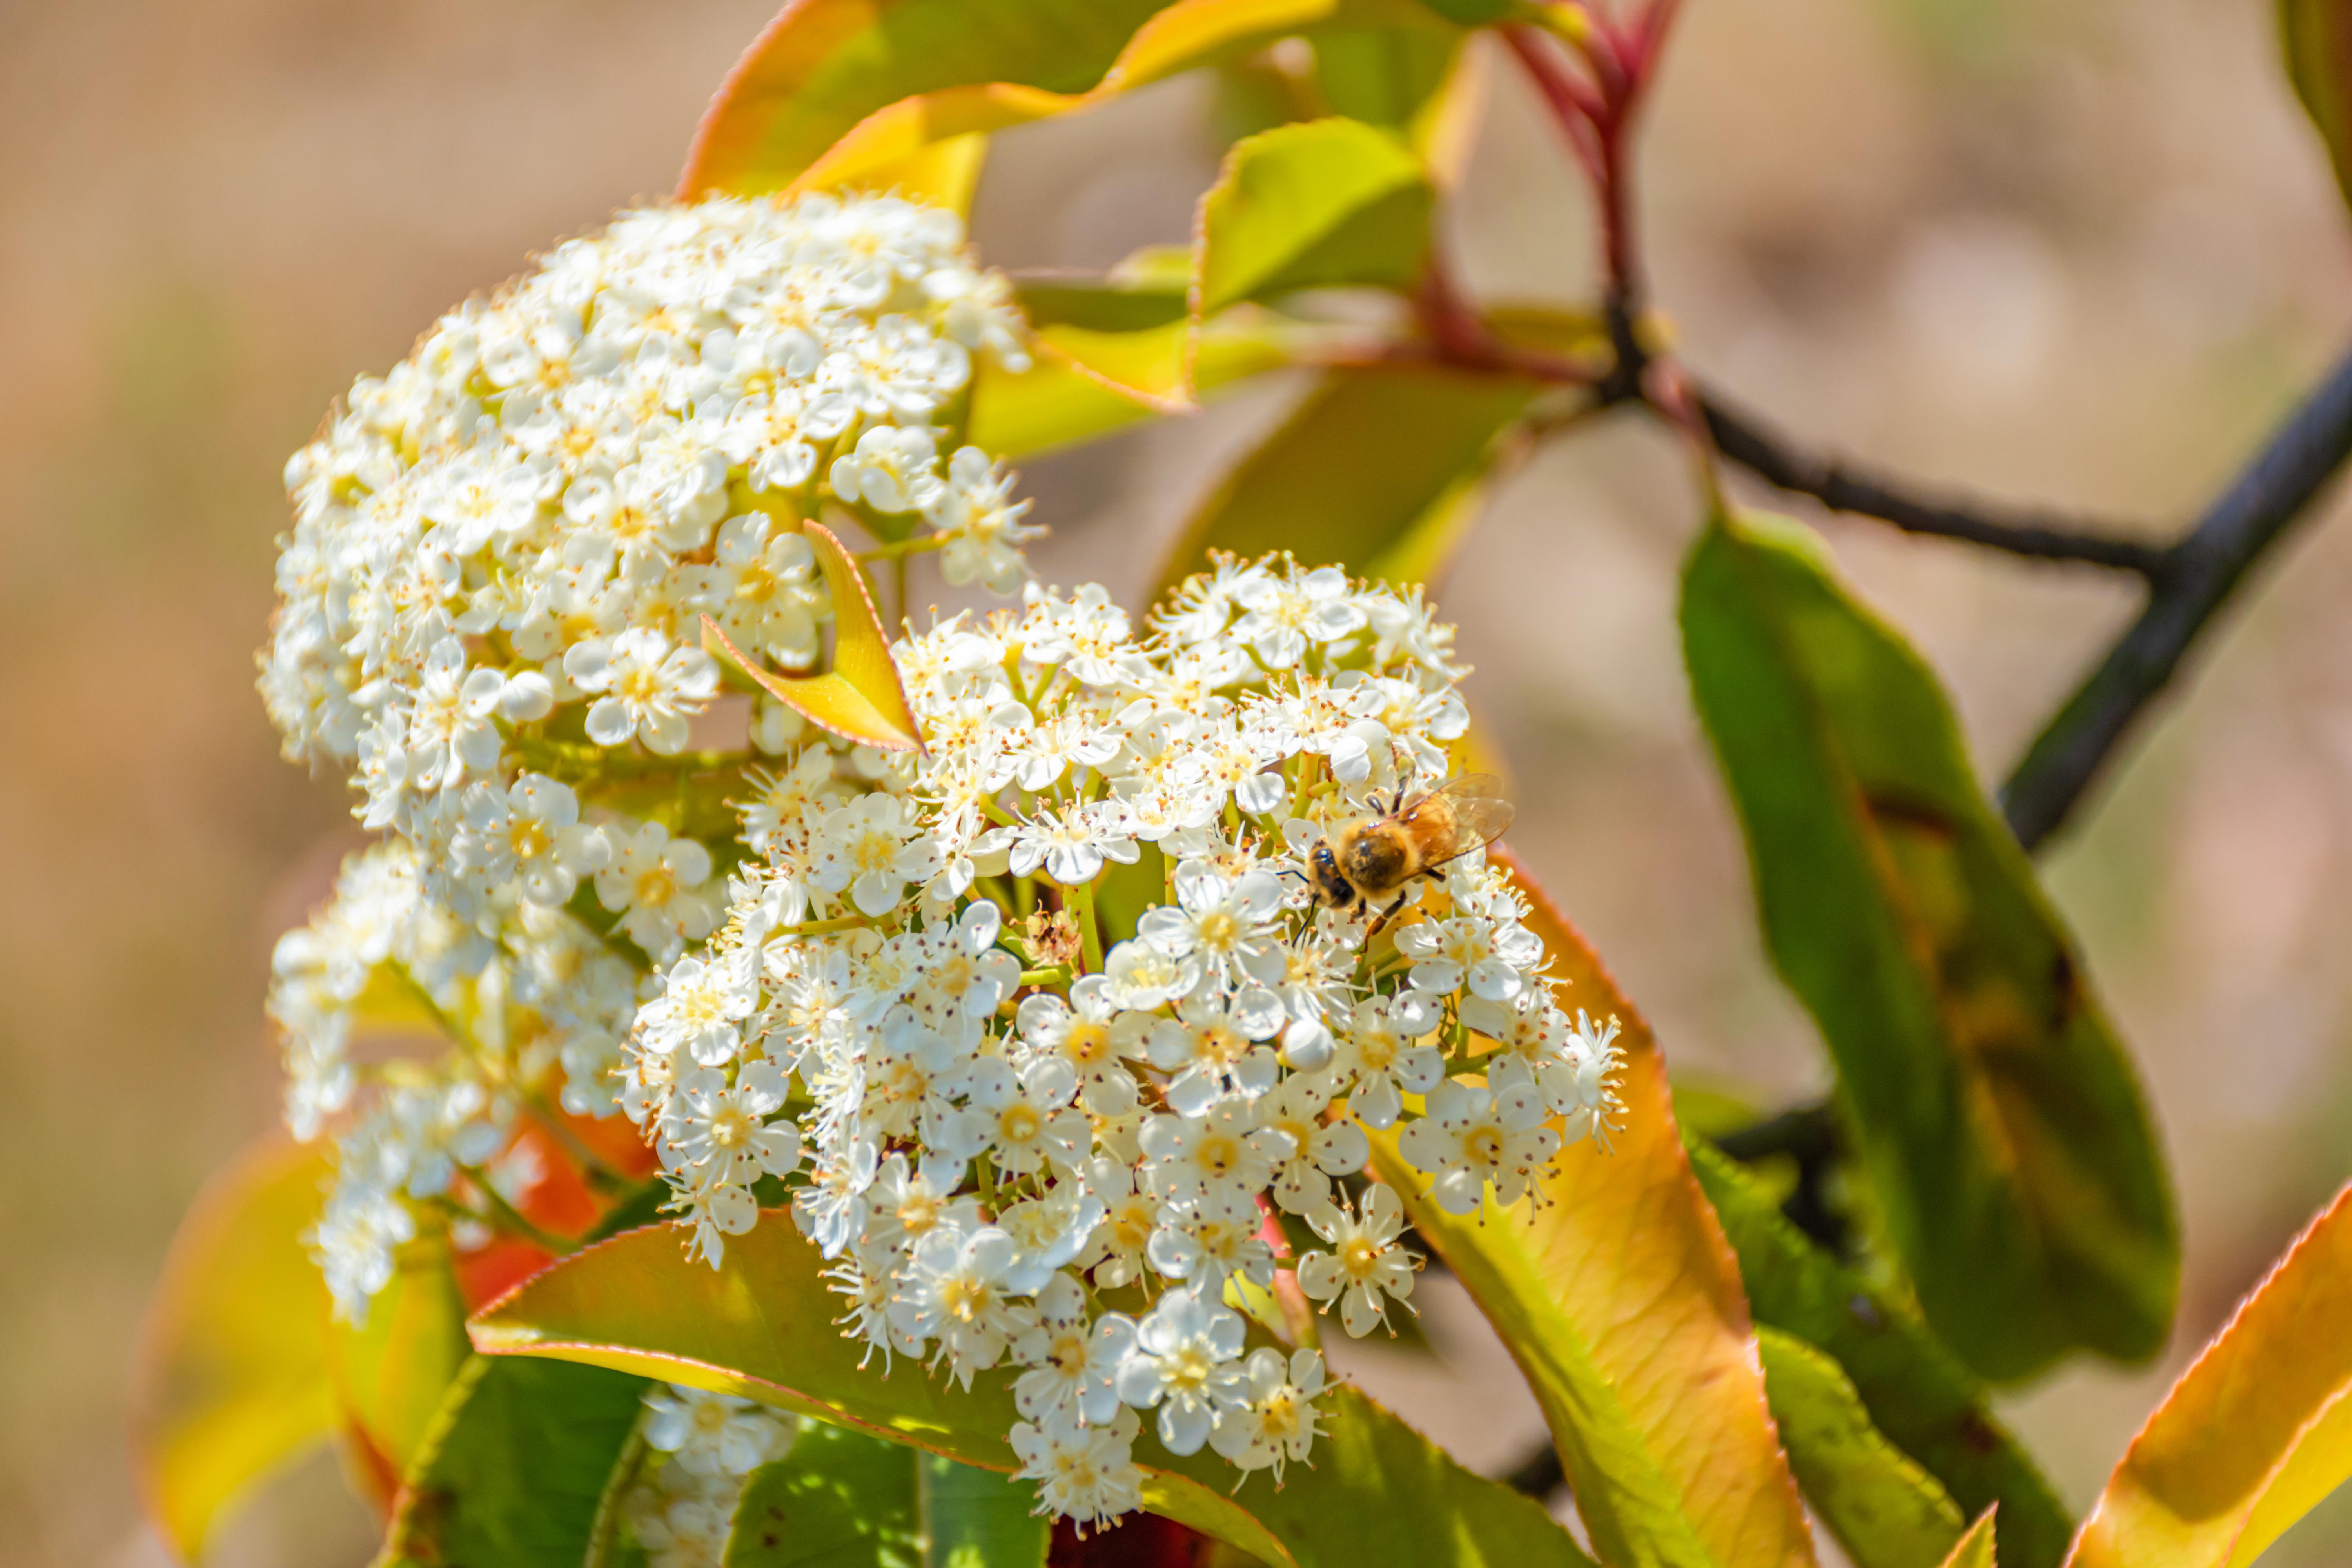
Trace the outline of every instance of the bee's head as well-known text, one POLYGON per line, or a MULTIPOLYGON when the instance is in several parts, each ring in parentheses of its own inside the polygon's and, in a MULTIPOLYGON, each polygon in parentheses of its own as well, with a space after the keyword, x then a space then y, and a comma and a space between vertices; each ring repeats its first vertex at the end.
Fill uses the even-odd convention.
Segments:
POLYGON ((1328 841, 1316 844, 1307 859, 1309 879, 1318 896, 1335 909, 1344 909, 1355 901, 1356 890, 1340 872, 1338 860, 1328 841))

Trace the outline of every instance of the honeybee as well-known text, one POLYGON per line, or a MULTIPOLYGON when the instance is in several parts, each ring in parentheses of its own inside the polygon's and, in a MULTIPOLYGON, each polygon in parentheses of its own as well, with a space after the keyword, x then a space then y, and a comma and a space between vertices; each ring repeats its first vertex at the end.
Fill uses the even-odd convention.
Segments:
MULTIPOLYGON (((1333 910, 1370 909, 1386 901, 1381 919, 1394 914, 1405 900, 1404 885, 1416 875, 1433 876, 1444 863, 1499 837, 1514 818, 1514 807, 1497 794, 1500 781, 1491 774, 1462 774, 1406 804, 1401 790, 1391 796, 1386 812, 1343 824, 1327 832, 1307 854, 1307 879, 1317 898, 1333 910)), ((1370 803, 1379 810, 1378 795, 1370 803)))

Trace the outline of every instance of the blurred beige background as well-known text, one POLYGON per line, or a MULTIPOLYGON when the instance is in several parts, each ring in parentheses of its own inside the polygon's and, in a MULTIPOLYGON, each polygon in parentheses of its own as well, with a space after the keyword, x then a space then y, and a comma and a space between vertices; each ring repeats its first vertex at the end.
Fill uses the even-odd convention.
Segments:
MULTIPOLYGON (((666 191, 705 94, 767 15, 769 0, 420 0, 368 8, 315 0, 84 0, 0 11, 0 1556, 24 1568, 160 1562, 136 1518, 124 1458, 127 1360, 140 1308, 182 1209, 208 1170, 273 1120, 275 1070, 259 1009, 268 952, 355 837, 338 789, 283 764, 249 686, 284 510, 277 470, 355 373, 383 370, 437 311, 630 198, 666 191)), ((2172 527, 2197 506, 2352 332, 2347 219, 2273 64, 2268 5, 2218 0, 1691 0, 1642 162, 1656 289, 1697 366, 1785 426, 1925 477, 2172 527)), ((2161 1368, 2067 1373, 2014 1405, 2070 1499, 2084 1503, 2165 1381, 2352 1165, 2352 521, 2333 500, 2241 605, 2201 670, 2050 868, 2107 996, 2139 1051, 2183 1192, 2189 1268, 2180 1330, 2161 1368)), ((1544 451, 1500 498, 1445 595, 1521 781, 1518 843, 1655 1019, 1675 1061, 1779 1101, 1825 1083, 1811 1029, 1762 965, 1737 838, 1687 710, 1672 621, 1675 569, 1695 513, 1675 451, 1630 419, 1544 451)), ((1953 683, 1989 773, 2001 768, 2132 606, 2124 584, 1830 521, 1827 532, 1868 594, 1916 635, 1953 683)), ((1202 85, 1179 81, 1097 116, 1004 137, 982 187, 976 233, 999 264, 1103 266, 1137 244, 1178 239, 1216 155, 1202 85)), ((1049 578, 1140 587, 1157 540, 1290 387, 1271 384, 1196 419, 1030 465, 1049 578)), ((1504 79, 1454 224, 1465 276, 1491 294, 1574 300, 1590 279, 1584 199, 1549 130, 1504 79)), ((223 1545, 224 1563, 325 1568, 363 1561, 366 1532, 323 1464, 293 1479, 223 1545)), ((1366 1364, 1477 1463, 1513 1458, 1523 1436, 1482 1390, 1506 1373, 1462 1337, 1463 1384, 1366 1364)), ((2279 1550, 2311 1563, 2352 1552, 2352 1509, 2339 1500, 2279 1550)))

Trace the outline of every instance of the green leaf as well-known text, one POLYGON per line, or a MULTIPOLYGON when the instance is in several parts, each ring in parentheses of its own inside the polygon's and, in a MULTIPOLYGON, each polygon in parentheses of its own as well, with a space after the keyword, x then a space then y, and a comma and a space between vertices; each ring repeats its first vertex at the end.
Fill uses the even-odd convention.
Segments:
POLYGON ((837 539, 823 526, 809 521, 802 527, 824 574, 836 621, 832 670, 814 678, 773 675, 745 656, 707 615, 702 621, 706 647, 712 644, 769 693, 823 728, 851 740, 888 751, 919 750, 918 729, 889 650, 889 639, 864 577, 837 539))
POLYGON ((1935 1568, 1960 1539, 1967 1524, 1958 1508, 1937 1480, 1877 1430, 1854 1387, 1833 1360, 1796 1337, 1765 1327, 1759 1335, 1771 1411, 1798 1482, 1813 1508, 1858 1568, 1935 1568))
POLYGON ((1217 182, 1202 198, 1197 227, 1192 304, 1195 317, 1206 317, 1236 303, 1316 287, 1347 285, 1409 286, 1418 276, 1428 246, 1433 189, 1420 160, 1396 133, 1358 121, 1337 117, 1274 129, 1243 141, 1231 149, 1217 182))
POLYGON ((380 1568, 579 1568, 588 1558, 605 1494, 638 1421, 646 1378, 562 1362, 478 1356, 469 1361, 448 1389, 434 1426, 415 1457, 378 1560, 380 1568))
POLYGON ((1160 573, 1155 596, 1205 565, 1212 549, 1248 556, 1286 548, 1306 563, 1343 565, 1350 574, 1407 584, 1436 577, 1478 507, 1496 467, 1516 450, 1511 434, 1540 389, 1533 383, 1437 366, 1404 363, 1330 372, 1291 416, 1241 462, 1191 518, 1160 573))
POLYGON ((754 1472, 739 1504, 723 1560, 726 1568, 925 1568, 924 1540, 916 1472, 922 1451, 826 1422, 806 1421, 786 1457, 754 1472))
POLYGON ((1810 1532, 1771 1424, 1738 1275, 1683 1152, 1657 1042, 1587 944, 1506 849, 1489 850, 1532 904, 1527 927, 1543 940, 1552 969, 1577 1006, 1619 1022, 1625 1065, 1615 1083, 1626 1112, 1607 1150, 1588 1140, 1564 1151, 1532 1204, 1454 1217, 1423 1199, 1424 1181, 1398 1157, 1393 1132, 1373 1136, 1376 1168, 1404 1201, 1412 1225, 1472 1295, 1519 1365, 1549 1423, 1580 1512, 1603 1562, 1676 1568, 1768 1568, 1812 1563, 1810 1532))
POLYGON ((1046 1518, 1030 1511, 1036 1505, 1034 1487, 996 1471, 966 1466, 935 1454, 919 1453, 917 1473, 928 1568, 1040 1568, 1050 1544, 1051 1527, 1046 1518))
MULTIPOLYGON (((980 1373, 968 1393, 902 1359, 887 1374, 833 1326, 838 1304, 821 1280, 822 1261, 783 1213, 771 1210, 743 1237, 730 1239, 720 1270, 686 1259, 677 1226, 641 1229, 583 1250, 540 1275, 474 1320, 475 1343, 487 1353, 538 1355, 604 1365, 745 1395, 992 1470, 1019 1468, 1006 1435, 1017 1418, 1007 1370, 980 1373)), ((1278 1489, 1264 1472, 1244 1479, 1213 1454, 1168 1457, 1148 1433, 1136 1444, 1146 1506, 1277 1566, 1360 1568, 1365 1562, 1445 1563, 1465 1568, 1583 1568, 1587 1559, 1535 1502, 1469 1472, 1352 1388, 1341 1384, 1326 1398, 1328 1435, 1316 1445, 1313 1468, 1293 1467, 1278 1489)))
POLYGON ((2347 1185, 2310 1226, 2180 1378, 2134 1438, 2084 1527, 2069 1568, 2244 1568, 2299 1519, 2352 1477, 2352 1185, 2347 1185))
POLYGON ((1862 1158, 1930 1324, 1974 1366, 1993 1379, 2025 1378, 2077 1346, 2126 1361, 2151 1356, 2162 1346, 2177 1300, 2180 1248, 2169 1188, 2133 1070, 2024 855, 1983 795, 1942 688, 1911 647, 1843 590, 1819 542, 1791 522, 1717 517, 1694 551, 1685 574, 1681 624, 1695 696, 1746 832, 1767 946, 1781 976, 1812 1013, 1835 1058, 1862 1158))
POLYGON ((339 1321, 329 1326, 328 1369, 345 1418, 384 1479, 395 1483, 408 1473, 438 1416, 446 1393, 468 1357, 465 1307, 452 1266, 446 1234, 435 1232, 403 1247, 392 1279, 370 1302, 364 1324, 355 1327, 339 1321))
POLYGON ((300 1237, 316 1222, 329 1170, 324 1146, 270 1141, 248 1149, 208 1183, 180 1227, 143 1326, 136 1373, 134 1456, 147 1511, 176 1557, 194 1561, 222 1513, 256 1481, 326 1436, 334 1427, 337 1406, 326 1366, 325 1334, 330 1298, 300 1237))
POLYGON ((2352 202, 2352 5, 2344 0, 2278 0, 2277 9, 2287 72, 2298 98, 2318 129, 2341 191, 2352 202))
POLYGON ((1736 1253, 1756 1321, 1805 1341, 1834 1359, 1853 1384, 1876 1427, 1936 1478, 1964 1511, 1980 1514, 1998 1506, 2000 1550, 2010 1568, 2058 1568, 2074 1534, 2074 1521, 2021 1445, 1989 1411, 1979 1378, 1916 1317, 1814 1244, 1786 1219, 1758 1180, 1718 1151, 1694 1140, 1687 1142, 1694 1169, 1736 1253))

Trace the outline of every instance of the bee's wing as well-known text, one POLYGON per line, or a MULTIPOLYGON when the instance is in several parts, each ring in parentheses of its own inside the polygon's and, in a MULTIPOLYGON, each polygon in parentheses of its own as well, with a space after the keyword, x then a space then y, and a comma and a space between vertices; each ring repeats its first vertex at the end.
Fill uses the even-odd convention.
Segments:
POLYGON ((1503 835, 1515 817, 1514 806, 1499 794, 1501 781, 1493 774, 1473 773, 1457 776, 1398 813, 1401 819, 1418 826, 1444 826, 1424 851, 1432 865, 1462 855, 1503 835))

